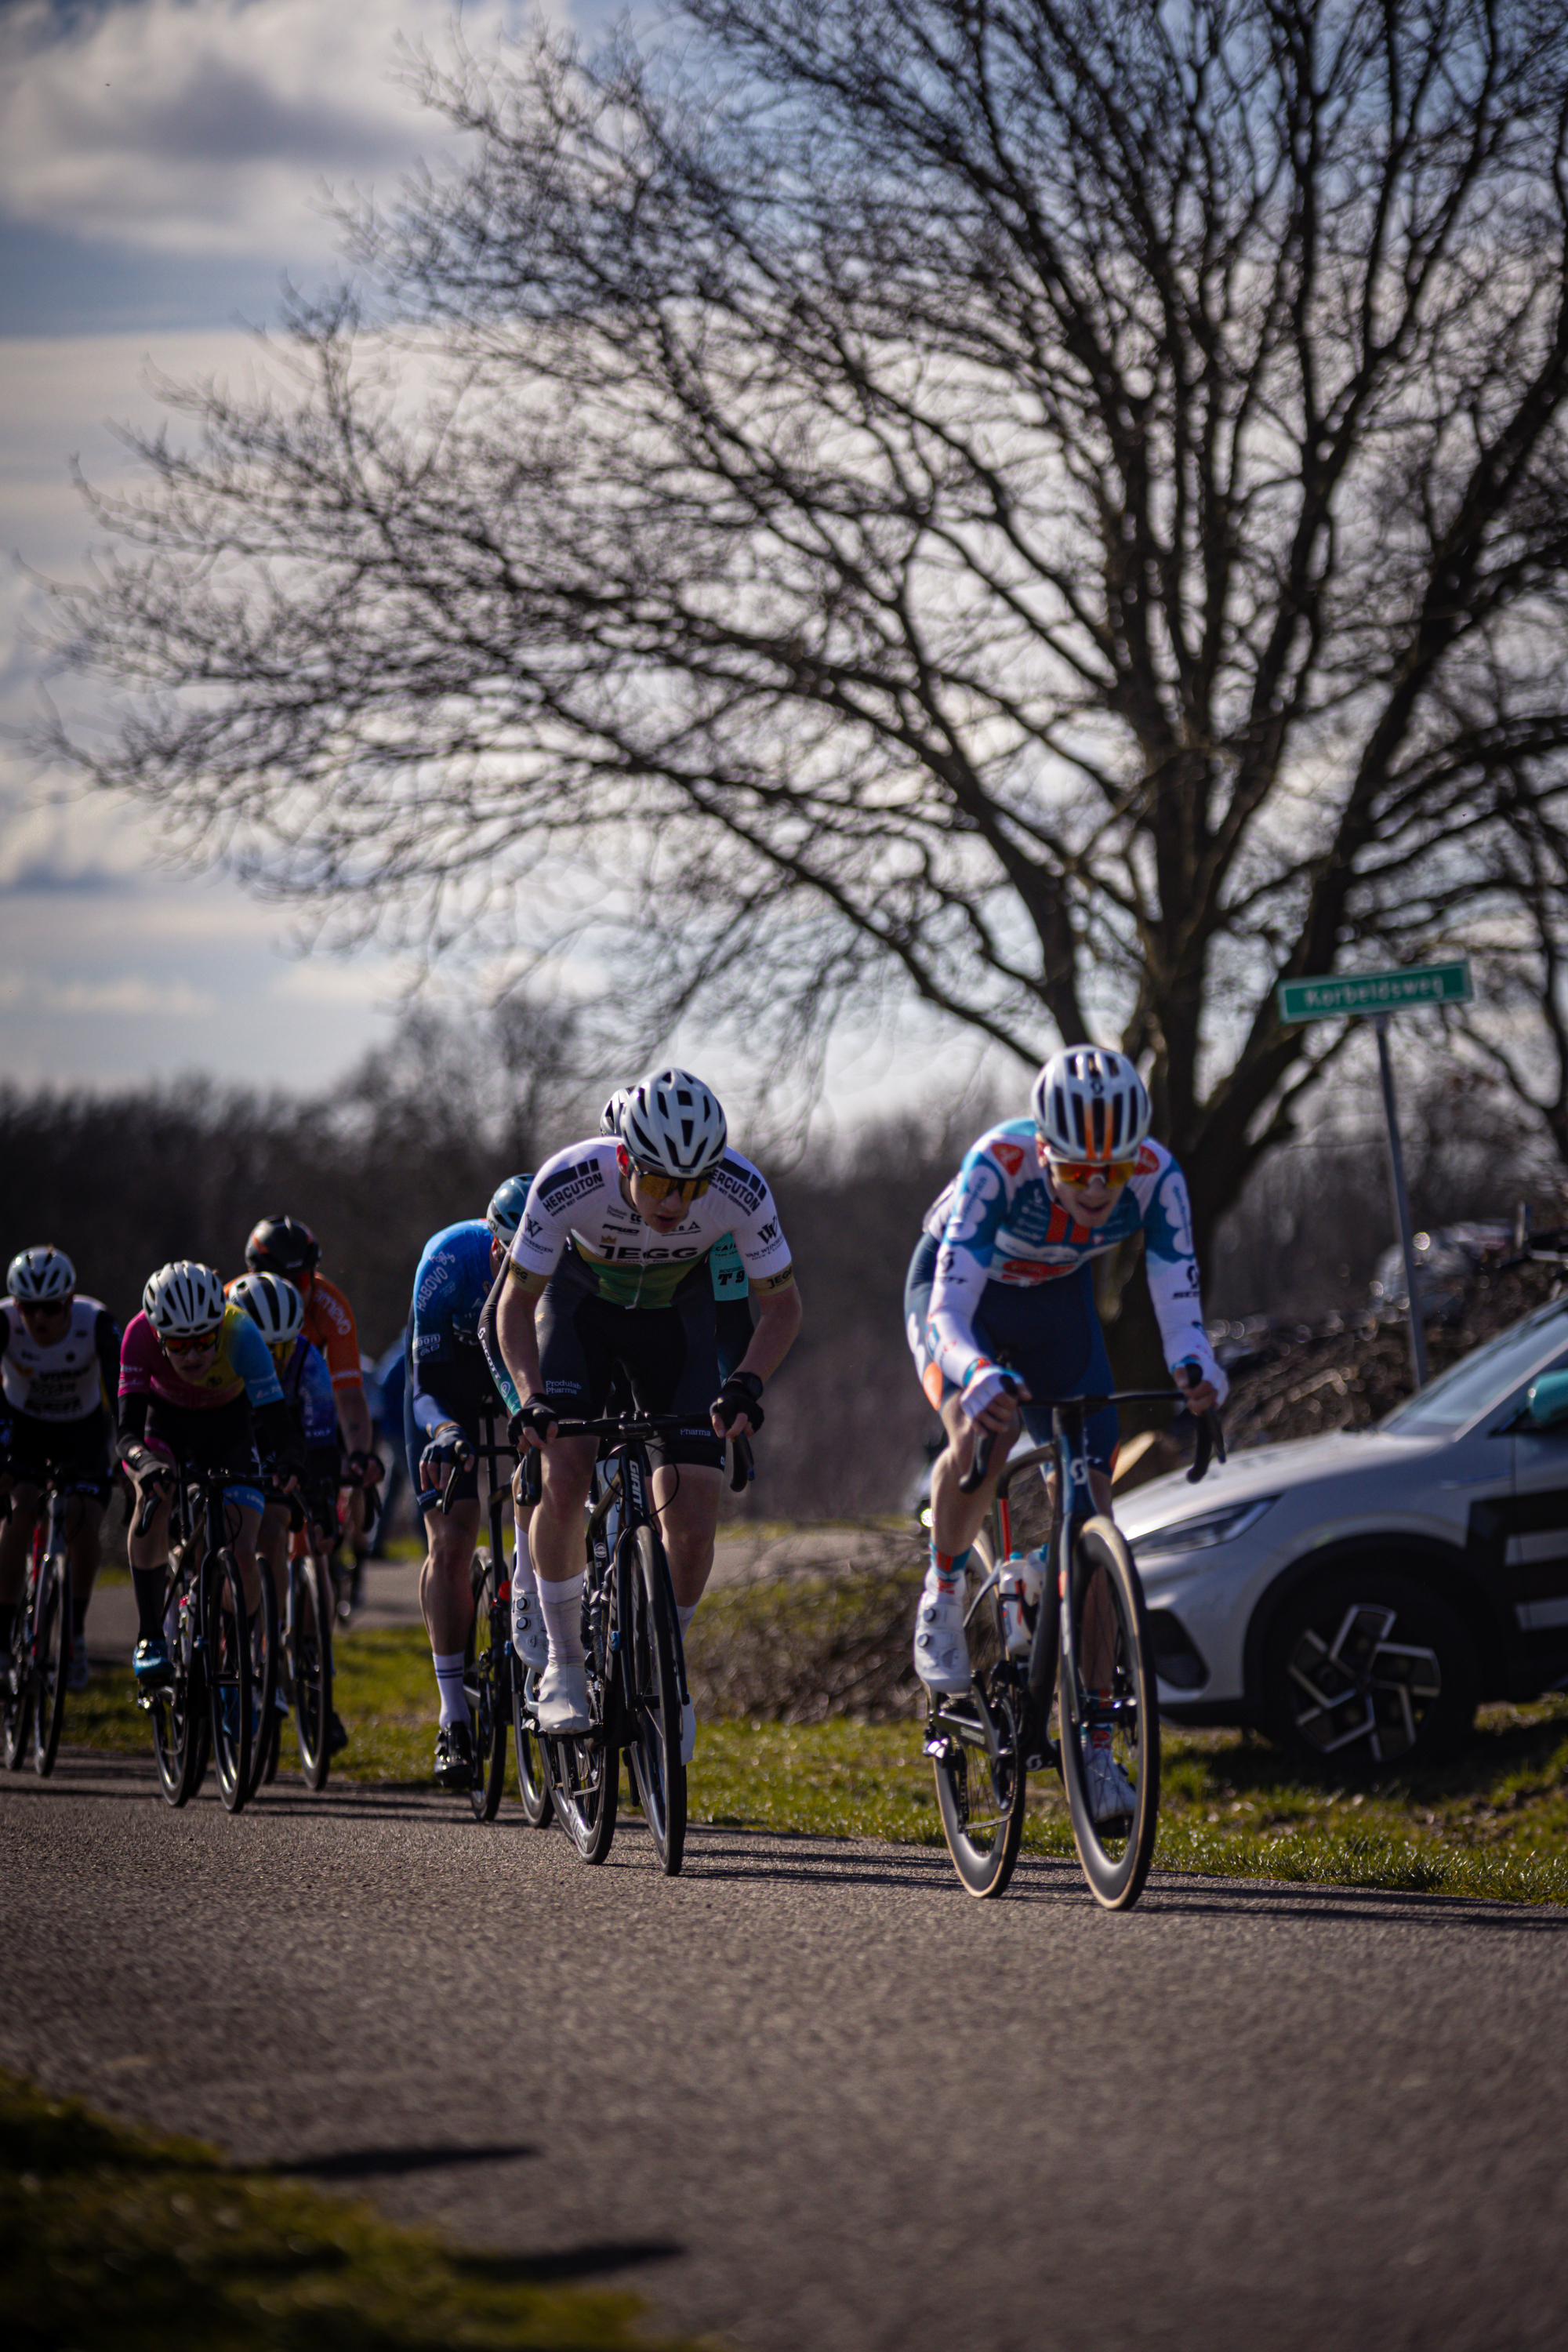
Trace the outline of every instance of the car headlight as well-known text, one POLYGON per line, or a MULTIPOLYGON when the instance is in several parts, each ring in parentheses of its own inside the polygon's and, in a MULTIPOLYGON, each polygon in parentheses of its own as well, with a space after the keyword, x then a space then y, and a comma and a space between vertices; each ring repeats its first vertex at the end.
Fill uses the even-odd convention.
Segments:
POLYGON ((1134 1538, 1130 1547, 1138 1560, 1180 1555, 1229 1542, 1252 1528, 1279 1497, 1274 1494, 1237 1503, 1173 1525, 1152 1530, 1134 1538))

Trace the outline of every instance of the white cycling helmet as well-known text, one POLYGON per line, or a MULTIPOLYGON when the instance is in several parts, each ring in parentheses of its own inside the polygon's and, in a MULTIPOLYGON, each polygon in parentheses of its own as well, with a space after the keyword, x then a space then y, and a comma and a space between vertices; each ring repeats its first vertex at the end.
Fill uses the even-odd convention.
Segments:
POLYGON ((75 1265, 63 1252, 51 1245, 40 1245, 19 1252, 11 1262, 7 1273, 7 1286, 10 1296, 26 1305, 50 1303, 70 1297, 76 1287, 75 1265))
POLYGON ((723 1111, 708 1087, 691 1074, 671 1066, 648 1074, 627 1090, 619 1116, 618 1132, 635 1165, 683 1181, 707 1178, 718 1168, 726 1148, 727 1129, 723 1111))
POLYGON ((259 1328, 269 1347, 280 1347, 297 1339, 304 1322, 304 1303, 297 1287, 284 1276, 268 1272, 250 1272, 234 1281, 228 1297, 242 1306, 259 1328))
POLYGON ((1132 1061, 1119 1052, 1081 1044, 1065 1049, 1046 1062, 1033 1089, 1032 1107, 1035 1121, 1051 1156, 1063 1160, 1093 1163, 1130 1159, 1148 1134, 1152 1113, 1147 1093, 1132 1061))
POLYGON ((493 1195, 487 1209, 484 1222, 498 1239, 509 1242, 515 1236, 532 1182, 531 1173, 521 1173, 504 1180, 493 1195))
POLYGON ((161 1338, 197 1336, 216 1329, 222 1322, 226 1304, 221 1277, 213 1267, 190 1261, 176 1261, 167 1265, 150 1276, 142 1295, 143 1311, 161 1338))
POLYGON ((620 1129, 620 1118, 628 1098, 627 1090, 618 1087, 607 1100, 601 1114, 600 1133, 602 1137, 618 1137, 620 1129))

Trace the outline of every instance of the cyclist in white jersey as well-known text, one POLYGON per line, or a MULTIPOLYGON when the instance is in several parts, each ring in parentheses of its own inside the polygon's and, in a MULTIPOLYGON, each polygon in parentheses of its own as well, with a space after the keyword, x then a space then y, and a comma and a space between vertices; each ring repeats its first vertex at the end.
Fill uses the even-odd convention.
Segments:
POLYGON ((111 1486, 112 1400, 117 1392, 120 1334, 113 1318, 100 1301, 77 1293, 74 1265, 63 1252, 48 1244, 20 1251, 7 1269, 8 1296, 0 1304, 0 1377, 8 1427, 3 1475, 11 1507, 0 1535, 0 1675, 8 1675, 12 1622, 22 1594, 42 1487, 52 1465, 65 1465, 70 1475, 68 1532, 73 1623, 68 1686, 79 1691, 89 1681, 84 1621, 100 1562, 100 1533, 111 1486))
MULTIPOLYGON (((1105 1394, 1114 1385, 1093 1301, 1092 1260, 1142 1230, 1148 1279, 1167 1361, 1196 1416, 1222 1402, 1227 1386, 1205 1334, 1185 1181, 1170 1152, 1148 1140, 1149 1098, 1132 1064, 1122 1055, 1079 1045, 1047 1061, 1034 1088, 1031 1118, 1005 1122, 980 1138, 926 1219, 906 1283, 906 1331, 926 1395, 942 1418, 949 1444, 932 1470, 931 1561, 917 1615, 914 1658, 918 1675, 933 1691, 966 1690, 972 1678, 963 1626, 964 1570, 1022 1418, 1037 1444, 1049 1438, 1049 1416, 1030 1412, 1031 1397, 1105 1394), (993 1436, 989 1474, 972 1496, 960 1489, 982 1431, 993 1436)), ((1116 1409, 1104 1406, 1085 1423, 1095 1508, 1110 1514, 1116 1409)))
MULTIPOLYGON (((530 1533, 550 1652, 539 1693, 540 1727, 552 1734, 585 1730, 589 1722, 581 1626, 583 1517, 597 1447, 594 1441, 556 1435, 558 1419, 598 1417, 618 1376, 642 1412, 682 1416, 679 1433, 651 1449, 658 1507, 683 1635, 711 1571, 725 1436, 762 1427, 762 1391, 795 1339, 802 1313, 789 1253, 767 1183, 749 1160, 729 1149, 723 1112, 703 1082, 677 1068, 653 1072, 626 1092, 615 1137, 592 1139, 558 1154, 537 1171, 514 1242, 497 1318, 498 1344, 524 1400, 518 1433, 544 1450, 542 1496, 530 1533), (732 1234, 759 1316, 742 1360, 721 1380, 710 1254, 724 1235, 732 1234)), ((689 1755, 696 1727, 688 1717, 682 1741, 689 1755)))

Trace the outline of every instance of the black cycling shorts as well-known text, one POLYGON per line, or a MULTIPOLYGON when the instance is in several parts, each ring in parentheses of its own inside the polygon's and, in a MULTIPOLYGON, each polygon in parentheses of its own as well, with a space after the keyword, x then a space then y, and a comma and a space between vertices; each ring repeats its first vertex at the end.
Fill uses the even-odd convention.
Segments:
POLYGON ((193 1474, 219 1469, 229 1475, 231 1498, 248 1507, 262 1510, 266 1500, 248 1401, 243 1394, 212 1409, 179 1406, 154 1396, 148 1404, 143 1443, 169 1454, 181 1468, 193 1474))
POLYGON ((701 1279, 683 1287, 667 1308, 641 1308, 614 1305, 597 1296, 592 1280, 567 1257, 550 1278, 535 1315, 544 1393, 565 1418, 603 1417, 618 1378, 637 1412, 651 1415, 679 1414, 684 1424, 676 1433, 648 1445, 652 1462, 721 1468, 725 1447, 710 1428, 710 1407, 720 1390, 716 1306, 705 1267, 701 1279))
POLYGON ((66 1492, 85 1496, 107 1507, 112 1485, 109 1422, 101 1407, 84 1417, 58 1421, 14 1410, 10 1417, 9 1468, 15 1485, 42 1487, 52 1467, 59 1464, 69 1473, 66 1492))

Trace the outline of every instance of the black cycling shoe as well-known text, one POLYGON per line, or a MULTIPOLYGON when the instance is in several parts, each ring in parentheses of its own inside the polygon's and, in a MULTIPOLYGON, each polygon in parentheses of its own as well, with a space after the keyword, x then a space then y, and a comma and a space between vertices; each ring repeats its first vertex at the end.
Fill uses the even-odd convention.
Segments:
MULTIPOLYGON (((340 1753, 349 1743, 350 1735, 340 1716, 335 1709, 331 1712, 329 1731, 328 1751, 331 1756, 340 1753)), ((437 1751, 439 1758, 439 1744, 437 1751)))
POLYGON ((474 1754, 469 1728, 466 1723, 455 1722, 439 1727, 435 1750, 434 1775, 437 1784, 445 1789, 467 1790, 472 1784, 474 1769, 474 1754))

